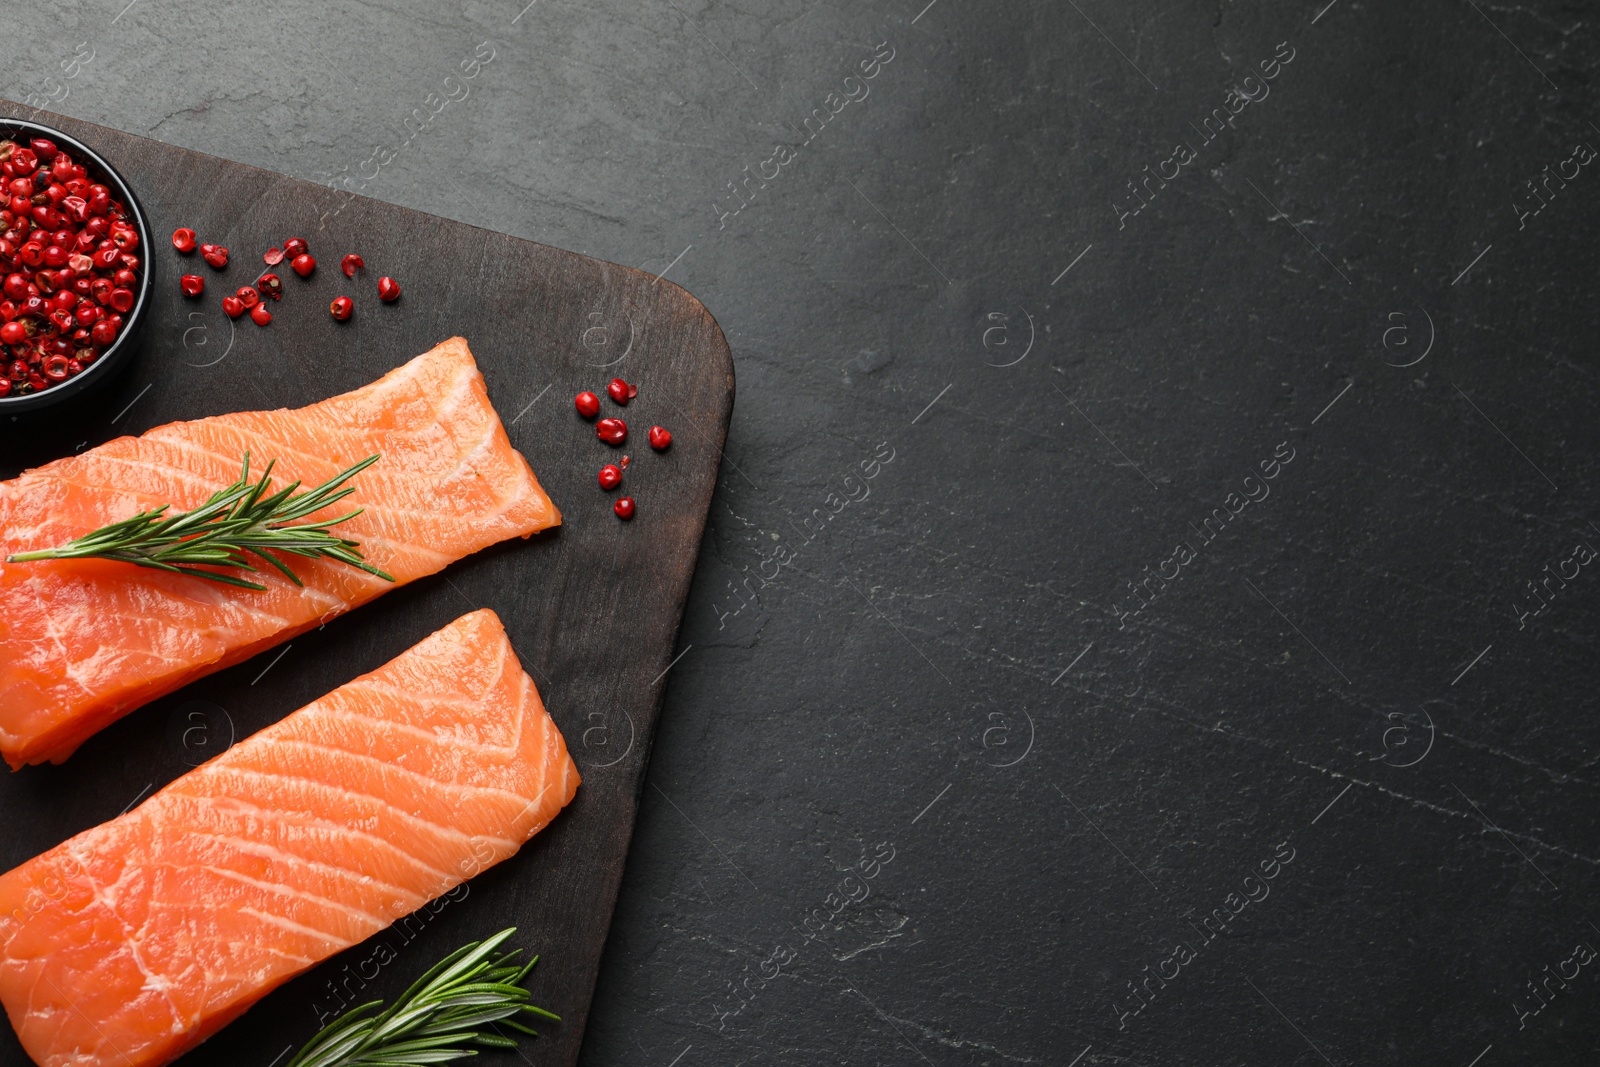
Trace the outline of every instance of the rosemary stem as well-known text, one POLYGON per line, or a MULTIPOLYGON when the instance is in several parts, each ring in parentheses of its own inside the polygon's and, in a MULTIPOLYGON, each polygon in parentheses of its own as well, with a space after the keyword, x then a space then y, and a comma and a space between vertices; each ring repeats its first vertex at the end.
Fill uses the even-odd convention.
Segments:
POLYGON ((20 563, 57 559, 101 558, 172 572, 259 591, 267 587, 212 567, 257 571, 246 553, 266 562, 298 586, 301 580, 275 553, 308 558, 325 558, 350 565, 393 583, 395 579, 364 559, 356 541, 329 533, 329 528, 361 514, 360 508, 331 519, 297 524, 293 521, 319 512, 355 491, 345 483, 381 458, 372 454, 318 487, 298 494, 299 481, 268 495, 274 461, 267 464, 256 482, 250 478, 250 453, 244 453, 239 480, 213 494, 195 510, 169 515, 167 504, 115 522, 56 547, 9 554, 5 562, 20 563))
POLYGON ((11 563, 28 562, 42 560, 64 558, 61 549, 46 549, 7 555, 6 562, 11 563))

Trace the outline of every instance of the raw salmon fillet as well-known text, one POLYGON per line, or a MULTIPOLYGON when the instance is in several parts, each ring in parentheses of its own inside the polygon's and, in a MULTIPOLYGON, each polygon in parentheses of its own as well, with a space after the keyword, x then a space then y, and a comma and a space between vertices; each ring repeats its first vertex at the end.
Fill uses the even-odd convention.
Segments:
POLYGON ((397 579, 392 583, 335 560, 288 560, 306 586, 300 589, 263 562, 252 579, 269 587, 262 593, 114 561, 88 560, 0 563, 0 751, 11 766, 63 760, 94 732, 146 702, 306 631, 395 587, 438 570, 489 545, 557 525, 561 516, 505 433, 465 339, 452 338, 363 388, 300 409, 244 412, 164 425, 37 468, 0 485, 0 562, 9 554, 52 547, 165 502, 174 512, 191 509, 238 478, 244 451, 251 452, 253 473, 275 458, 274 485, 319 485, 372 453, 383 457, 348 483, 356 490, 318 519, 364 507, 364 513, 333 529, 360 544, 367 560, 397 579))
POLYGON ((286 980, 380 930, 515 852, 572 800, 580 779, 562 738, 492 611, 481 609, 450 624, 384 666, 335 690, 173 782, 133 811, 83 833, 0 877, 0 997, 24 1047, 41 1067, 154 1067, 180 1056, 286 980))

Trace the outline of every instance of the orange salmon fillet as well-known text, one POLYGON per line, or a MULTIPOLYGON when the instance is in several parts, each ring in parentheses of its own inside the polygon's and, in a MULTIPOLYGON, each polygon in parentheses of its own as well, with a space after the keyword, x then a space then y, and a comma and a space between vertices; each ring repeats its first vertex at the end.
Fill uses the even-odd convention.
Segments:
POLYGON ((173 782, 133 811, 85 832, 0 877, 0 997, 23 1046, 41 1067, 157 1067, 189 1050, 286 980, 382 929, 515 852, 572 801, 580 778, 561 737, 492 610, 465 615, 377 670, 353 680, 173 782))
POLYGON ((160 504, 187 511, 237 479, 247 449, 256 475, 275 458, 274 486, 298 480, 310 489, 375 452, 383 457, 348 483, 356 491, 316 519, 366 509, 334 531, 357 541, 367 560, 397 579, 394 584, 335 560, 286 558, 306 587, 300 589, 262 561, 253 579, 269 588, 260 593, 114 561, 64 560, 0 564, 0 751, 13 769, 29 763, 61 762, 92 734, 130 711, 203 675, 225 668, 489 545, 557 525, 561 516, 507 437, 465 339, 452 338, 363 388, 296 410, 241 412, 162 426, 32 470, 0 485, 0 556, 52 547, 160 504))

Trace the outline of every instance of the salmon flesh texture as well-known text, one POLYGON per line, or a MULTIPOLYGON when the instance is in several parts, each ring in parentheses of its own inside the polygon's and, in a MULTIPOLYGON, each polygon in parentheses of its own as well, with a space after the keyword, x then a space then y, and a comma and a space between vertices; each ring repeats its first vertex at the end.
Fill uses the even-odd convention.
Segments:
POLYGON ((25 1049, 41 1067, 157 1067, 188 1051, 282 982, 379 931, 515 852, 572 800, 580 779, 562 738, 492 611, 480 610, 458 619, 382 667, 335 690, 176 780, 132 811, 77 836, 0 877, 0 998, 25 1049))
POLYGON ((0 563, 0 752, 13 767, 64 759, 95 731, 155 698, 283 642, 387 591, 497 542, 557 525, 561 517, 521 455, 511 446, 465 340, 454 337, 360 389, 300 409, 242 412, 159 426, 138 437, 123 437, 0 483, 0 561, 10 554, 55 547, 93 530, 165 503, 175 512, 192 509, 238 478, 244 452, 249 451, 254 474, 275 459, 274 485, 317 486, 374 452, 383 458, 350 481, 354 493, 314 518, 331 518, 359 507, 363 512, 333 530, 358 542, 368 561, 397 579, 394 584, 342 562, 285 557, 305 586, 296 586, 263 562, 251 579, 269 587, 263 593, 104 559, 0 563))

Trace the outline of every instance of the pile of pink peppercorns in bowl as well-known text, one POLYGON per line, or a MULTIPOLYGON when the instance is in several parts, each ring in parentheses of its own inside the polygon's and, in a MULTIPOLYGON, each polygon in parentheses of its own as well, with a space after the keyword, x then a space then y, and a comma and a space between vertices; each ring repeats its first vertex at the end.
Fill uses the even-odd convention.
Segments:
MULTIPOLYGON (((224 313, 234 320, 246 314, 259 326, 268 326, 273 317, 267 301, 280 301, 285 293, 282 278, 271 269, 287 262, 290 270, 302 279, 309 279, 318 267, 305 238, 291 237, 278 246, 269 247, 261 256, 269 270, 261 274, 256 280, 223 297, 221 303, 224 313)), ((172 233, 171 244, 180 256, 190 256, 198 250, 202 261, 216 272, 228 268, 231 253, 227 247, 212 243, 202 243, 196 230, 181 226, 172 233)), ((206 276, 199 273, 184 273, 178 286, 185 297, 198 298, 206 292, 206 276)), ((347 322, 354 314, 355 303, 349 296, 339 295, 330 302, 329 314, 337 322, 347 322)), ((400 285, 391 277, 383 276, 377 282, 377 295, 380 302, 391 303, 400 298, 400 285)), ((352 279, 366 267, 363 258, 357 253, 346 253, 339 264, 345 277, 352 279)))
POLYGON ((19 415, 81 396, 113 378, 137 346, 150 291, 149 232, 142 209, 124 179, 98 154, 63 132, 36 123, 0 119, 0 414, 19 415))

